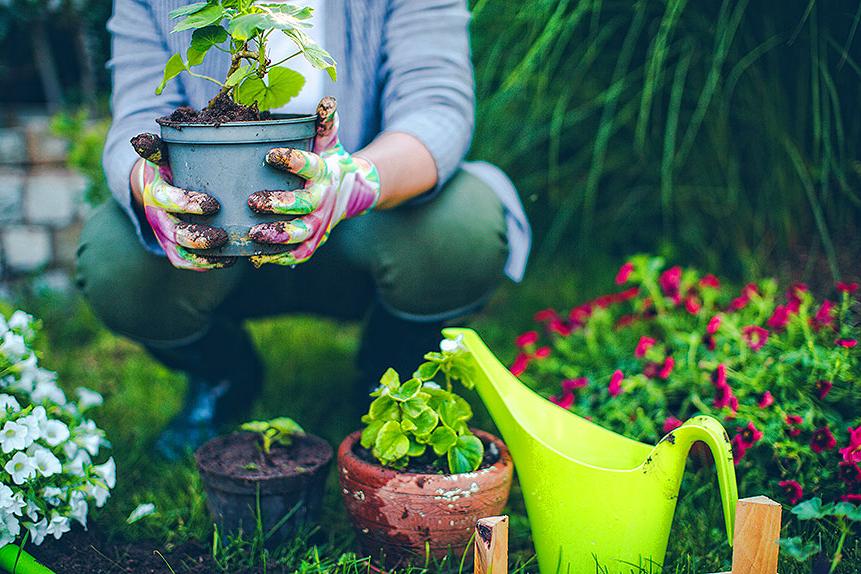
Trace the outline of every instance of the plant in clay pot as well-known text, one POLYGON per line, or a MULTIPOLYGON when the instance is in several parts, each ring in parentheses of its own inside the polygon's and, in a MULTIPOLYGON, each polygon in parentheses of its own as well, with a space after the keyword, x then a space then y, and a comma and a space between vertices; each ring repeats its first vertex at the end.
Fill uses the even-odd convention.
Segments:
POLYGON ((514 466, 505 445, 494 435, 468 427, 473 412, 468 403, 453 390, 456 380, 468 389, 472 387, 470 368, 465 361, 467 351, 454 340, 442 341, 440 352, 430 352, 410 379, 403 382, 392 368, 383 375, 380 386, 370 395, 375 398, 363 418, 364 429, 351 434, 341 443, 338 453, 339 478, 344 501, 362 547, 366 553, 376 556, 382 552, 391 564, 427 556, 441 558, 450 551, 461 552, 468 545, 477 518, 499 514, 507 503, 514 466))
POLYGON ((325 70, 334 81, 336 75, 334 59, 306 33, 313 8, 277 2, 268 3, 251 0, 206 0, 175 9, 169 15, 178 21, 172 33, 192 32, 186 54, 175 54, 166 62, 163 78, 155 93, 161 94, 169 82, 182 73, 214 83, 218 90, 203 111, 181 106, 168 116, 158 119, 162 135, 142 134, 132 139, 132 144, 140 155, 158 165, 166 166, 169 157, 172 184, 180 188, 205 193, 215 198, 219 205, 218 210, 182 215, 181 220, 190 223, 204 223, 226 231, 227 241, 220 237, 201 242, 201 249, 194 251, 208 255, 250 256, 286 251, 285 246, 254 243, 247 234, 253 225, 285 217, 254 212, 246 202, 252 193, 262 190, 292 191, 304 187, 303 178, 268 167, 263 160, 269 150, 278 146, 310 151, 316 130, 318 114, 310 109, 306 115, 279 115, 268 112, 283 106, 299 93, 306 81, 302 74, 283 65, 294 57, 302 56, 316 69, 325 70), (230 64, 225 77, 218 79, 198 73, 196 69, 213 50, 229 53, 230 64), (278 61, 272 61, 269 46, 273 34, 284 34, 296 47, 296 52, 278 61))
POLYGON ((194 454, 207 496, 207 507, 221 534, 259 533, 272 542, 277 542, 296 532, 299 527, 317 520, 322 506, 323 488, 333 452, 329 444, 321 438, 307 433, 291 418, 282 417, 266 421, 254 421, 243 424, 240 432, 214 438, 200 447, 194 454))

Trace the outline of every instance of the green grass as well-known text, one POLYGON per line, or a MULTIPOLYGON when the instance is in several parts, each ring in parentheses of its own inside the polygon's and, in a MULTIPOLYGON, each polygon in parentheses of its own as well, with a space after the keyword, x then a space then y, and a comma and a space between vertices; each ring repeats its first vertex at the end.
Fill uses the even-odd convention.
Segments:
MULTIPOLYGON (((43 364, 59 372, 64 386, 86 385, 104 393, 106 400, 95 418, 113 442, 118 466, 118 485, 107 506, 93 516, 100 530, 114 540, 151 540, 161 547, 169 564, 171 549, 190 540, 211 546, 213 534, 199 478, 190 460, 169 465, 153 457, 149 449, 160 428, 179 407, 185 381, 155 363, 139 347, 104 330, 81 299, 41 295, 25 297, 19 302, 43 320, 46 336, 42 344, 43 364), (155 502, 158 513, 130 526, 124 521, 132 509, 143 502, 155 502)), ((355 373, 351 361, 357 346, 358 326, 303 316, 252 322, 251 330, 269 368, 264 393, 254 408, 254 417, 290 416, 335 444, 360 424, 346 398, 355 373)), ((323 525, 274 550, 265 550, 253 540, 243 540, 213 549, 225 573, 252 566, 287 564, 292 572, 368 573, 368 558, 352 554, 353 535, 342 506, 334 472, 329 478, 323 525)), ((597 286, 608 284, 616 264, 596 257, 589 266, 575 270, 563 267, 535 269, 523 287, 505 286, 474 324, 504 360, 512 359, 512 337, 530 325, 532 312, 551 304, 566 305, 596 294, 597 286)), ((731 553, 722 530, 722 516, 712 471, 689 473, 683 487, 669 552, 667 573, 698 574, 728 570, 731 553)), ((507 510, 512 516, 511 544, 514 572, 536 572, 528 524, 516 484, 507 510)), ((416 566, 402 572, 413 574, 425 572, 459 573, 461 556, 453 555, 441 563, 416 566)), ((848 544, 847 560, 836 572, 847 573, 861 569, 859 541, 848 544)), ((811 569, 787 560, 780 567, 783 574, 807 574, 811 569)), ((493 428, 486 413, 473 398, 478 426, 493 428)), ((833 533, 826 530, 822 539, 826 547, 833 546, 833 533)), ((183 565, 170 563, 170 567, 181 574, 183 565)), ((463 571, 472 572, 468 563, 463 571)))

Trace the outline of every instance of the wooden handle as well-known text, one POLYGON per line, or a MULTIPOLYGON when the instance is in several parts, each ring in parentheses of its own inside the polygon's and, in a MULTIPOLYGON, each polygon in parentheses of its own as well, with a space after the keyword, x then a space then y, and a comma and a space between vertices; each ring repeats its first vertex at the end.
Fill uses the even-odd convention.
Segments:
POLYGON ((474 549, 474 574, 508 574, 508 540, 509 520, 508 516, 496 516, 479 519, 476 523, 474 549))

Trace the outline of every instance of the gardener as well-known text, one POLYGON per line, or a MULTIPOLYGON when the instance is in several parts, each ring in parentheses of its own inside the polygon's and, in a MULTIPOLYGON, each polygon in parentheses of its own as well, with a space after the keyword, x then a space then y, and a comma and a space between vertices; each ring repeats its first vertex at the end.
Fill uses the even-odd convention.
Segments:
MULTIPOLYGON (((299 96, 278 112, 308 113, 324 95, 334 94, 340 107, 340 130, 329 99, 322 104, 326 112, 317 147, 337 137, 364 174, 375 168, 380 180, 327 182, 326 196, 305 221, 331 233, 311 233, 294 248, 306 255, 296 260, 259 261, 259 269, 247 259, 229 262, 190 255, 182 246, 195 246, 187 229, 155 234, 143 214, 141 192, 149 184, 164 200, 199 205, 201 195, 173 188, 137 156, 129 142, 136 134, 159 131, 154 120, 185 104, 202 109, 213 94, 209 83, 183 74, 158 97, 153 93, 161 78, 164 61, 187 46, 190 32, 172 34, 168 12, 182 3, 153 0, 115 0, 113 15, 107 26, 112 35, 113 123, 105 145, 104 166, 115 200, 94 210, 82 233, 78 259, 78 282, 97 315, 114 331, 140 342, 161 362, 188 375, 190 384, 185 406, 159 438, 159 450, 175 456, 212 436, 220 426, 243 417, 261 387, 262 369, 257 354, 241 323, 248 318, 287 313, 316 313, 340 319, 366 319, 358 361, 365 383, 356 386, 362 395, 387 366, 408 373, 439 339, 442 325, 479 309, 504 274, 519 282, 529 250, 530 231, 513 185, 499 169, 486 163, 462 163, 472 135, 474 94, 467 31, 469 16, 463 0, 327 0, 309 3, 316 8, 311 35, 337 59, 339 80, 333 84, 322 71, 296 66, 308 79, 299 96)), ((199 71, 206 76, 223 77, 229 63, 225 53, 212 50, 199 71)), ((284 150, 270 153, 269 164, 295 171, 299 163, 319 160, 314 154, 297 158, 284 150)), ((260 241, 296 241, 295 228, 280 224, 254 235, 260 241)), ((271 56, 274 62, 293 52, 276 41, 271 56)), ((264 203, 280 199, 264 196, 264 203)))

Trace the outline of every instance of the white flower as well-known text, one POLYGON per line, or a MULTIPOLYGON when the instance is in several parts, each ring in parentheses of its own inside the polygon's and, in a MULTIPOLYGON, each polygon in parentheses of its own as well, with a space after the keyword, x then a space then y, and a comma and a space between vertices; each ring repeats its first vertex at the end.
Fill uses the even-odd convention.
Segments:
POLYGON ((69 518, 76 520, 86 529, 87 523, 88 505, 86 495, 80 491, 73 491, 71 497, 69 518))
MULTIPOLYGON (((61 421, 55 420, 50 420, 46 422, 42 435, 42 439, 51 447, 55 447, 66 441, 70 437, 70 432, 67 425, 61 421)), ((74 452, 70 455, 67 454, 70 458, 74 456, 74 452)), ((77 449, 76 445, 71 445, 76 451, 77 449)))
POLYGON ((422 387, 425 388, 440 390, 441 388, 438 384, 432 381, 428 381, 423 383, 422 387))
POLYGON ((0 432, 0 449, 4 453, 8 453, 17 450, 21 450, 29 447, 28 438, 29 431, 27 426, 13 421, 7 421, 0 432))
POLYGON ((37 446, 33 451, 32 455, 34 463, 39 474, 45 477, 49 477, 62 471, 62 467, 60 461, 52 452, 45 448, 37 446))
POLYGON ((154 514, 156 511, 156 506, 152 503, 144 503, 137 506, 130 514, 127 519, 127 524, 132 524, 147 516, 154 514))
POLYGON ((17 422, 26 426, 28 430, 28 441, 31 442, 42 438, 42 432, 47 423, 47 416, 45 408, 42 406, 37 406, 28 416, 20 418, 17 422))
POLYGON ((85 411, 90 408, 99 406, 103 404, 103 396, 98 392, 82 387, 75 389, 79 399, 78 404, 81 411, 85 411))
POLYGON ((55 486, 46 486, 41 493, 41 498, 51 506, 58 506, 62 504, 66 496, 66 492, 65 490, 55 486))
POLYGON ((4 484, 0 484, 0 512, 10 513, 21 516, 22 510, 26 505, 20 492, 14 493, 11 488, 4 484))
POLYGON ((45 533, 47 534, 53 535, 55 539, 60 539, 62 535, 70 530, 70 520, 56 512, 53 512, 45 533))
POLYGON ((97 455, 102 442, 101 432, 92 420, 88 420, 74 428, 74 442, 88 452, 93 456, 97 455))
POLYGON ((55 404, 60 405, 65 404, 66 400, 65 394, 63 392, 54 381, 49 381, 45 380, 36 383, 31 395, 32 401, 37 404, 49 401, 55 404))
POLYGON ((89 454, 84 449, 79 449, 73 458, 72 458, 63 465, 63 472, 77 476, 85 476, 86 472, 85 468, 92 464, 89 454))
POLYGON ((47 534, 48 524, 47 520, 43 518, 43 519, 35 523, 30 523, 26 525, 26 527, 30 535, 30 539, 33 544, 37 546, 43 542, 47 534))
POLYGON ((20 405, 17 400, 13 396, 6 394, 0 394, 0 411, 15 413, 20 412, 20 405))
POLYGON ((0 515, 0 543, 7 544, 15 540, 20 533, 20 524, 17 518, 9 513, 4 515, 0 515), (10 538, 12 539, 5 543, 3 542, 10 538))
POLYGON ((87 488, 87 492, 94 500, 97 508, 101 508, 106 502, 110 495, 110 491, 103 487, 96 484, 91 483, 87 488))
POLYGON ((25 514, 30 520, 36 522, 39 518, 39 514, 40 510, 38 506, 35 502, 28 500, 25 506, 25 514))
POLYGON ((102 478, 107 487, 110 489, 114 488, 116 481, 116 465, 112 456, 105 463, 92 467, 95 474, 102 478))
POLYGON ((7 321, 6 320, 4 316, 5 315, 0 314, 0 335, 2 335, 9 330, 7 321))
POLYGON ((444 353, 453 353, 462 350, 466 350, 462 343, 463 339, 463 335, 459 335, 454 339, 443 339, 440 343, 440 350, 444 353))
POLYGON ((13 482, 19 486, 36 475, 36 467, 32 459, 22 452, 17 452, 6 464, 4 468, 11 477, 13 482))
POLYGON ((27 349, 24 338, 20 335, 12 331, 7 331, 3 336, 2 344, 0 344, 0 351, 4 354, 11 360, 15 362, 21 359, 27 351, 27 349))
POLYGON ((8 328, 11 329, 16 330, 24 335, 32 334, 31 324, 33 319, 32 316, 21 310, 18 310, 13 313, 8 322, 8 328))

